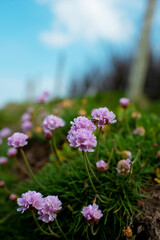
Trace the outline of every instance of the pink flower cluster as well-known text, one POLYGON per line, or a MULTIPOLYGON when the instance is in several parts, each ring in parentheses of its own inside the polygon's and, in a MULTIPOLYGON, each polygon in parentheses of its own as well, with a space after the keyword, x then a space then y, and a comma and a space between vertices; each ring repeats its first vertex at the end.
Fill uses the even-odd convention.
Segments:
POLYGON ((8 139, 8 144, 9 146, 13 146, 15 148, 22 147, 26 145, 27 145, 28 142, 26 141, 28 138, 28 136, 27 135, 22 133, 17 132, 15 133, 10 137, 8 139))
POLYGON ((30 208, 33 208, 38 210, 41 209, 42 205, 42 197, 41 193, 37 193, 36 191, 29 191, 27 192, 22 194, 22 198, 18 198, 17 200, 17 204, 21 207, 17 209, 17 211, 21 211, 22 213, 26 210, 30 208))
POLYGON ((57 196, 48 196, 42 199, 41 208, 38 212, 38 213, 40 216, 38 219, 42 220, 43 222, 47 223, 51 221, 54 221, 55 217, 56 219, 57 213, 62 207, 61 206, 62 202, 59 200, 57 196))
POLYGON ((0 138, 6 138, 10 136, 12 132, 10 128, 3 128, 0 132, 0 138))
POLYGON ((44 91, 43 94, 38 96, 36 100, 37 103, 46 103, 48 100, 49 95, 50 97, 50 93, 48 91, 44 91))
POLYGON ((104 107, 103 108, 93 109, 91 113, 92 118, 92 122, 93 121, 98 123, 98 127, 104 127, 105 124, 112 124, 116 122, 115 117, 116 117, 114 113, 113 112, 108 110, 108 108, 104 107))
POLYGON ((108 163, 107 163, 103 160, 99 160, 101 161, 96 162, 96 167, 99 172, 104 172, 108 170, 108 163))
POLYGON ((93 205, 84 206, 81 212, 86 219, 89 224, 92 225, 100 219, 103 215, 100 209, 98 209, 99 207, 98 205, 94 203, 93 205))
POLYGON ((13 148, 9 148, 7 154, 9 157, 15 157, 16 156, 18 152, 17 149, 12 147, 13 148))
POLYGON ((68 134, 67 138, 71 146, 76 148, 77 146, 79 150, 87 151, 90 152, 94 152, 93 147, 96 147, 97 143, 96 136, 93 134, 92 133, 96 128, 96 126, 88 119, 85 117, 81 117, 81 116, 74 119, 74 122, 71 122, 72 126, 68 134))
POLYGON ((130 166, 131 160, 129 159, 125 159, 127 160, 121 160, 118 162, 116 170, 117 170, 118 174, 122 175, 123 176, 127 176, 130 172, 130 166))
POLYGON ((127 108, 129 106, 130 100, 127 98, 120 98, 119 103, 120 101, 120 105, 124 108, 127 108))
POLYGON ((7 164, 8 160, 6 157, 0 157, 0 165, 4 165, 7 164))
POLYGON ((80 116, 76 118, 73 119, 75 120, 70 122, 72 125, 71 129, 76 131, 76 130, 80 129, 84 129, 88 130, 92 132, 96 130, 96 125, 90 120, 86 117, 84 116, 80 116))
POLYGON ((64 120, 54 115, 51 115, 47 116, 44 120, 42 124, 44 131, 47 130, 55 130, 56 128, 63 127, 65 124, 64 120))
POLYGON ((32 118, 31 114, 28 112, 27 112, 23 114, 21 118, 22 124, 21 126, 23 131, 26 132, 31 130, 32 126, 31 118, 32 118))
POLYGON ((54 220, 56 218, 58 211, 62 208, 61 206, 62 202, 58 199, 58 196, 48 196, 44 198, 43 197, 41 193, 33 191, 29 191, 23 194, 22 193, 22 197, 17 199, 17 204, 21 207, 17 209, 17 211, 21 211, 22 213, 26 210, 30 209, 34 209, 38 210, 38 214, 40 215, 38 219, 43 221, 43 222, 47 223, 54 220))

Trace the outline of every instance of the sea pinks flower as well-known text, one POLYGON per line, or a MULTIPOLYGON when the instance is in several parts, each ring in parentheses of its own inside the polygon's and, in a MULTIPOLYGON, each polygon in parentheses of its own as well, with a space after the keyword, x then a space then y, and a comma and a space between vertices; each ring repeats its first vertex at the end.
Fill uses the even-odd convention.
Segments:
POLYGON ((16 147, 14 148, 22 147, 26 145, 27 145, 28 142, 25 140, 29 138, 28 137, 27 135, 22 133, 17 132, 15 133, 10 137, 8 139, 8 145, 11 146, 16 147))
POLYGON ((74 120, 70 122, 72 125, 71 129, 76 131, 78 129, 85 129, 92 132, 95 131, 96 127, 94 123, 91 123, 93 122, 86 117, 84 116, 80 116, 76 118, 74 118, 74 120))
POLYGON ((76 131, 71 129, 68 134, 67 138, 70 144, 70 146, 74 147, 76 148, 77 146, 79 150, 88 151, 88 152, 92 152, 95 151, 91 148, 96 147, 97 143, 96 136, 92 134, 92 132, 83 128, 81 129, 76 130, 76 131))
POLYGON ((7 154, 9 157, 15 157, 16 156, 18 152, 17 149, 12 147, 13 148, 9 148, 7 154))
POLYGON ((101 161, 96 162, 96 167, 99 172, 104 172, 108 170, 108 163, 107 163, 103 160, 99 160, 101 161))
POLYGON ((53 137, 53 133, 49 130, 45 130, 44 132, 46 140, 47 139, 51 139, 53 137))
POLYGON ((116 120, 114 118, 116 117, 114 113, 113 112, 108 110, 109 109, 105 107, 103 108, 93 109, 91 113, 92 119, 93 122, 97 122, 98 123, 98 127, 102 127, 106 124, 112 124, 116 122, 116 120))
POLYGON ((6 157, 0 157, 0 165, 4 165, 7 164, 8 160, 6 157))
POLYGON ((132 153, 130 151, 126 150, 125 150, 121 152, 122 158, 125 159, 131 159, 132 157, 132 153))
POLYGON ((100 209, 98 209, 99 207, 98 205, 94 203, 93 205, 84 206, 81 212, 86 219, 89 225, 92 225, 100 219, 103 215, 100 209))
POLYGON ((50 97, 50 93, 48 91, 44 91, 42 95, 38 96, 36 100, 38 103, 46 103, 48 100, 49 95, 50 97))
POLYGON ((123 176, 127 176, 130 172, 130 161, 131 163, 130 159, 125 159, 127 160, 121 160, 118 162, 116 170, 117 170, 118 174, 122 175, 123 176))
POLYGON ((17 199, 17 204, 21 207, 17 209, 17 211, 21 211, 22 213, 26 210, 30 208, 34 208, 38 210, 40 210, 42 207, 42 194, 38 192, 34 191, 29 191, 27 192, 22 194, 22 197, 17 199))
POLYGON ((12 132, 10 128, 3 128, 0 132, 0 137, 2 138, 6 138, 10 136, 12 132))
POLYGON ((21 116, 21 121, 23 122, 30 121, 31 120, 31 116, 30 113, 27 112, 25 113, 21 116))
POLYGON ((30 107, 27 108, 27 113, 32 114, 34 112, 34 108, 30 107))
POLYGON ((130 100, 127 98, 120 98, 119 103, 120 101, 120 105, 124 108, 127 108, 129 106, 130 100))
POLYGON ((16 202, 18 197, 17 196, 17 195, 12 193, 11 195, 10 193, 9 200, 12 202, 16 202))
POLYGON ((44 120, 42 124, 44 131, 47 130, 55 130, 56 128, 63 127, 65 125, 65 121, 62 119, 54 115, 50 115, 48 116, 44 119, 44 120))
POLYGON ((0 181, 0 188, 4 188, 6 186, 5 181, 1 180, 0 181))
POLYGON ((47 223, 51 221, 54 221, 55 217, 56 218, 58 211, 62 208, 61 206, 62 202, 58 199, 58 196, 48 196, 44 198, 43 199, 41 208, 38 212, 38 214, 41 216, 37 219, 44 221, 43 222, 47 223))
POLYGON ((30 121, 24 121, 21 126, 23 131, 26 132, 31 130, 32 126, 32 122, 30 121))
POLYGON ((138 135, 143 136, 145 133, 145 129, 142 127, 140 126, 136 128, 133 132, 134 135, 138 135))

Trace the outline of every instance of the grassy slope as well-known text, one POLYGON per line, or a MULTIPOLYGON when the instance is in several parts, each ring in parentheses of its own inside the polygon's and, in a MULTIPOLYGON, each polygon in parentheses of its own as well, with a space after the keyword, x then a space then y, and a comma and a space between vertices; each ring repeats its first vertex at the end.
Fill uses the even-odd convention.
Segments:
MULTIPOLYGON (((118 177, 115 169, 118 161, 121 159, 121 155, 117 153, 115 147, 111 160, 109 171, 105 174, 101 174, 95 171, 102 184, 100 184, 93 180, 96 187, 101 197, 105 200, 105 204, 97 200, 101 210, 103 210, 104 216, 95 227, 98 232, 95 239, 119 239, 122 229, 126 224, 128 215, 129 220, 133 221, 133 214, 137 209, 137 201, 141 196, 141 190, 150 180, 155 173, 155 168, 160 165, 158 161, 155 157, 157 149, 153 147, 153 143, 158 142, 160 147, 160 119, 156 115, 144 113, 138 124, 142 126, 146 129, 146 134, 142 137, 138 136, 134 137, 127 133, 123 123, 118 123, 108 128, 104 134, 100 144, 100 158, 108 161, 110 155, 111 149, 115 146, 113 142, 114 140, 119 151, 126 150, 130 150, 135 158, 139 149, 141 150, 141 156, 133 166, 133 174, 129 177, 118 177)), ((95 194, 90 186, 84 167, 83 160, 80 152, 70 148, 66 141, 61 148, 60 155, 63 160, 59 165, 57 170, 55 163, 55 159, 50 156, 50 162, 37 175, 46 187, 46 191, 43 191, 31 181, 27 183, 18 183, 18 179, 12 170, 13 163, 10 159, 8 166, 0 166, 0 173, 1 179, 4 179, 10 189, 19 195, 24 192, 30 190, 41 191, 46 196, 49 194, 54 195, 58 195, 63 204, 63 209, 58 215, 59 222, 67 235, 69 239, 87 239, 86 231, 90 234, 88 226, 80 212, 83 206, 92 203, 95 197, 95 194)), ((4 191, 0 189, 0 217, 1 219, 11 213, 13 215, 0 225, 0 230, 2 239, 7 240, 15 239, 19 240, 24 239, 47 239, 46 237, 42 237, 36 229, 34 222, 32 221, 31 214, 26 212, 22 215, 16 212, 17 204, 8 202, 8 193, 4 193, 4 191)), ((115 112, 117 116, 123 117, 123 113, 118 106, 118 100, 121 94, 114 93, 110 94, 102 94, 92 98, 89 98, 86 106, 84 106, 87 112, 89 117, 91 109, 97 107, 106 106, 115 112)), ((76 116, 78 111, 81 107, 81 100, 77 100, 76 104, 72 108, 61 111, 61 115, 65 120, 67 124, 57 135, 57 142, 61 145, 62 134, 66 135, 70 126, 69 122, 76 116)), ((130 112, 136 108, 132 105, 128 111, 129 124, 132 131, 135 127, 135 121, 130 118, 130 112)), ((89 157, 94 167, 96 161, 94 153, 90 153, 89 157)), ((50 102, 46 107, 49 113, 55 104, 50 102)), ((6 144, 1 145, 1 153, 6 154, 6 144)), ((12 123, 10 117, 6 123, 12 123)), ((53 229, 58 232, 53 222, 53 229)), ((5 118, 4 116, 1 124, 4 124, 5 118)), ((16 116, 16 123, 19 117, 16 116)), ((95 238, 90 236, 90 240, 95 238)), ((11 116, 8 111, 8 116, 11 116)))

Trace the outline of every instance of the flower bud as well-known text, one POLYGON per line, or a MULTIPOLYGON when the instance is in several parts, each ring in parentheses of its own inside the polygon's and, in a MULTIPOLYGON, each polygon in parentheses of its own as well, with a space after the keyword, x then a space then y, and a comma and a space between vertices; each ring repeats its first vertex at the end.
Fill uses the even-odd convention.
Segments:
POLYGON ((1 180, 0 181, 0 188, 4 188, 5 186, 5 181, 1 180))

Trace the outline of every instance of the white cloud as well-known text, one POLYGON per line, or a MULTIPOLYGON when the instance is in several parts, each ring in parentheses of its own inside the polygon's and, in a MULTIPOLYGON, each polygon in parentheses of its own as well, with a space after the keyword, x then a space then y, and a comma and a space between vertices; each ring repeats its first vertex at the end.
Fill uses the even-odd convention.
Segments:
POLYGON ((126 42, 132 38, 135 32, 135 25, 130 17, 130 13, 128 13, 127 9, 119 6, 122 3, 127 5, 130 9, 134 10, 139 9, 143 6, 138 4, 139 0, 135 0, 135 3, 131 2, 129 7, 129 0, 57 0, 35 0, 43 4, 48 4, 53 14, 52 29, 44 31, 40 33, 40 37, 41 41, 49 46, 58 47, 63 47, 69 44, 80 40, 87 42, 95 42, 100 40, 104 40, 109 41, 115 43, 126 42))

